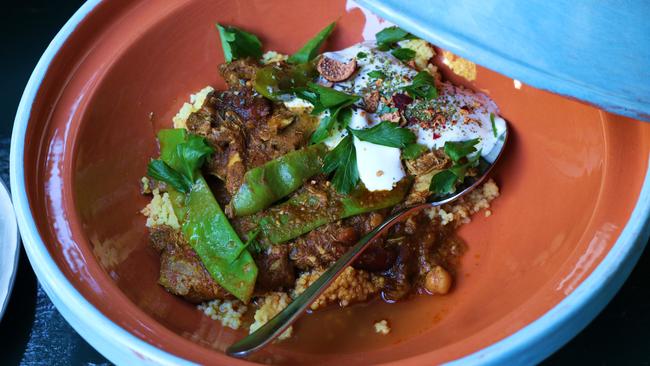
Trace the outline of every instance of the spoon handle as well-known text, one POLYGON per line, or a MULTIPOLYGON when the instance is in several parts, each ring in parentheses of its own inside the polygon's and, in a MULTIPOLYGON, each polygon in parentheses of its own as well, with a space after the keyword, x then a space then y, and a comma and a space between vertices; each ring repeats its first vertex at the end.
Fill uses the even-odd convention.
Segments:
POLYGON ((350 264, 367 248, 374 238, 392 226, 406 215, 427 207, 431 207, 431 204, 423 204, 406 208, 393 214, 381 224, 364 236, 329 268, 312 284, 301 294, 296 298, 282 311, 255 332, 235 343, 226 349, 226 354, 236 357, 244 357, 266 345, 288 328, 318 297, 340 274, 350 264))

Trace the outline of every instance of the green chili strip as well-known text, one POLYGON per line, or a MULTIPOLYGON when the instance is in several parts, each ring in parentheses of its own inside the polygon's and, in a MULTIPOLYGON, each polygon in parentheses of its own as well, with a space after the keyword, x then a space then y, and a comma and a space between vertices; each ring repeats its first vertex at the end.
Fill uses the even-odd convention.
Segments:
POLYGON ((308 191, 295 195, 283 203, 245 219, 256 222, 261 232, 261 242, 265 245, 282 243, 288 241, 328 223, 348 217, 393 206, 401 202, 409 191, 411 184, 411 179, 405 178, 391 191, 370 192, 363 188, 359 188, 348 195, 339 195, 333 188, 324 193, 320 192, 315 193, 308 191))
POLYGON ((253 214, 266 208, 278 200, 288 195, 300 187, 310 178, 320 172, 327 149, 324 144, 317 144, 290 153, 246 172, 243 183, 233 198, 230 204, 235 216, 243 216, 253 214))
MULTIPOLYGON (((244 245, 232 227, 201 174, 197 173, 198 177, 187 195, 168 187, 168 190, 175 213, 182 223, 182 233, 215 281, 240 300, 246 303, 250 300, 255 285, 258 269, 250 253, 244 249, 244 245)), ((158 137, 161 148, 161 159, 169 164, 168 159, 179 143, 184 142, 187 138, 186 130, 178 129, 160 131, 158 137)))

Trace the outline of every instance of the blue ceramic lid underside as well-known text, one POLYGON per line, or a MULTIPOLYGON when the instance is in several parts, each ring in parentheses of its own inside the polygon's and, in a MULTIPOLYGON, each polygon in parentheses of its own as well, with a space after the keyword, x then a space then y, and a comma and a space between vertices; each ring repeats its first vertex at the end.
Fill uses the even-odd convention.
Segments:
POLYGON ((606 0, 595 3, 566 0, 550 1, 477 1, 421 0, 414 2, 398 0, 357 0, 361 5, 405 29, 441 47, 484 66, 533 86, 589 102, 611 112, 650 122, 650 21, 650 1, 625 2, 606 0))

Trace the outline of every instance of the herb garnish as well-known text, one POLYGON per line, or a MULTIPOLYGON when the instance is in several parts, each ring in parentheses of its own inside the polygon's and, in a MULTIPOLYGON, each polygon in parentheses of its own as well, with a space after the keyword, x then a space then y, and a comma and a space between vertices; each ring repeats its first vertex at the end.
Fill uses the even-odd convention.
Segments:
POLYGON ((348 107, 342 109, 338 112, 337 117, 338 122, 341 129, 347 129, 350 124, 352 118, 352 114, 353 114, 352 108, 348 107))
POLYGON ((435 81, 433 77, 426 71, 420 71, 413 79, 411 85, 406 86, 401 88, 408 93, 411 97, 416 98, 418 97, 427 100, 437 98, 438 94, 437 90, 435 86, 435 81))
POLYGON ((469 158, 470 154, 477 152, 475 145, 481 140, 477 138, 466 141, 456 142, 446 141, 444 148, 445 153, 449 156, 452 161, 452 166, 434 175, 430 184, 430 191, 436 194, 450 194, 455 192, 457 184, 462 183, 464 180, 468 170, 478 166, 480 157, 480 153, 475 154, 469 158))
POLYGON ((365 129, 355 129, 347 128, 348 133, 339 143, 336 147, 325 156, 324 160, 323 173, 328 174, 335 171, 332 181, 334 187, 340 194, 347 194, 356 187, 359 177, 356 156, 356 149, 354 143, 354 137, 364 141, 379 145, 397 148, 403 148, 414 142, 416 138, 415 134, 408 129, 399 127, 396 123, 384 121, 375 126, 365 129))
POLYGON ((343 128, 347 127, 351 114, 347 114, 348 112, 340 113, 344 110, 349 107, 361 98, 356 95, 352 95, 330 88, 319 85, 315 83, 308 83, 306 87, 302 88, 297 88, 293 90, 295 96, 308 101, 313 105, 312 115, 317 115, 328 110, 328 115, 323 117, 315 132, 312 134, 311 143, 318 143, 329 137, 331 131, 337 124, 343 128))
POLYGON ((325 156, 324 161, 323 172, 327 174, 335 171, 334 175, 331 182, 335 189, 342 194, 348 194, 355 188, 359 180, 359 175, 356 158, 356 152, 353 141, 353 135, 349 134, 342 139, 336 147, 325 156))
POLYGON ((415 142, 416 138, 415 134, 409 129, 400 127, 395 123, 387 121, 382 121, 382 122, 370 128, 362 129, 347 129, 350 133, 361 140, 379 145, 397 148, 404 148, 411 143, 415 142))
POLYGON ((417 53, 413 50, 408 48, 396 48, 391 51, 391 54, 398 59, 405 62, 414 59, 417 53))
POLYGON ((402 158, 405 160, 411 160, 416 159, 420 156, 425 152, 429 150, 427 146, 416 143, 412 143, 408 145, 402 150, 402 158))
POLYGON ((348 106, 354 103, 360 99, 360 96, 345 93, 340 91, 311 82, 309 82, 306 87, 293 89, 294 95, 310 102, 315 107, 312 111, 312 115, 317 115, 326 110, 336 108, 343 106, 348 106))
POLYGON ((415 36, 404 30, 396 26, 387 27, 376 34, 376 42, 379 50, 385 51, 389 49, 394 46, 394 44, 402 40, 416 38, 415 36))
POLYGON ((444 146, 444 151, 450 158, 453 162, 457 163, 463 158, 476 151, 475 145, 479 143, 480 139, 476 137, 475 139, 464 141, 455 142, 451 141, 447 141, 444 146))
POLYGON ((367 73, 368 77, 369 77, 372 79, 386 79, 386 74, 383 72, 379 70, 374 70, 367 73))
POLYGON ((207 157, 215 151, 205 143, 204 138, 196 135, 188 135, 188 141, 179 144, 170 156, 168 160, 169 164, 160 159, 152 160, 148 166, 148 175, 157 180, 166 182, 179 191, 184 193, 188 193, 198 177, 198 171, 207 157))
POLYGON ((330 136, 330 131, 339 123, 338 118, 338 113, 330 113, 330 114, 322 118, 317 128, 311 136, 310 143, 315 144, 322 142, 330 136))
POLYGON ((149 163, 147 172, 149 176, 155 179, 166 182, 179 191, 185 193, 189 192, 191 186, 191 182, 187 182, 184 176, 183 176, 168 165, 164 161, 157 159, 153 160, 149 163))
POLYGON ((436 194, 443 194, 454 193, 456 185, 458 181, 458 177, 450 170, 444 170, 434 175, 432 179, 429 187, 430 191, 436 194))
POLYGON ((315 36, 311 39, 298 51, 289 57, 287 61, 294 64, 306 63, 310 61, 316 57, 320 48, 324 42, 329 36, 333 30, 336 23, 332 22, 315 36))
POLYGON ((356 57, 359 59, 365 59, 367 57, 367 53, 366 53, 362 51, 361 51, 357 53, 356 57))
POLYGON ((494 113, 490 113, 490 118, 493 134, 496 139, 498 135, 497 133, 497 130, 495 122, 495 117, 494 113))
POLYGON ((262 45, 258 37, 253 34, 234 27, 216 24, 220 37, 226 63, 234 60, 246 57, 260 58, 262 55, 262 45))

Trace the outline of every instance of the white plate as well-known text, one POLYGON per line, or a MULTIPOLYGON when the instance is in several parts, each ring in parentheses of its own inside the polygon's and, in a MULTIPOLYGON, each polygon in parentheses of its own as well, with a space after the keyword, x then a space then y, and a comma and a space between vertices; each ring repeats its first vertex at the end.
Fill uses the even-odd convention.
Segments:
POLYGON ((18 231, 13 208, 9 194, 2 180, 0 180, 0 320, 3 315, 9 300, 14 281, 18 263, 19 253, 19 242, 18 231))

